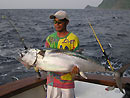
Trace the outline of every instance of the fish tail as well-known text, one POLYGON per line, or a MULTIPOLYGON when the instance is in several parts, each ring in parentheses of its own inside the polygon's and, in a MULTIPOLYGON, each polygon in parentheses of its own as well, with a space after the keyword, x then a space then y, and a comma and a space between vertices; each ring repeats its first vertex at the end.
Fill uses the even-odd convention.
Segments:
POLYGON ((130 64, 125 64, 127 65, 123 65, 119 70, 114 73, 116 74, 114 74, 117 86, 120 90, 123 94, 124 93, 122 85, 122 78, 123 74, 130 65, 130 64))
POLYGON ((117 86, 124 95, 124 92, 122 86, 122 80, 121 73, 117 72, 116 71, 115 76, 116 84, 117 86))

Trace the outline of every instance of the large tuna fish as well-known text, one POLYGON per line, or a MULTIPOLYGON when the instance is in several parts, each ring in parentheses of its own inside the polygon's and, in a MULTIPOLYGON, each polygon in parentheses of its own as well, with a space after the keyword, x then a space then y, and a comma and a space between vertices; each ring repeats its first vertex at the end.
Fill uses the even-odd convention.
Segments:
MULTIPOLYGON (((80 75, 86 79, 88 79, 87 78, 84 73, 85 72, 105 72, 108 70, 105 67, 98 62, 94 60, 93 59, 82 55, 78 53, 68 51, 64 50, 60 50, 56 49, 48 50, 30 49, 23 51, 20 54, 20 56, 19 61, 25 65, 28 68, 32 66, 36 66, 38 69, 47 71, 58 72, 71 72, 73 67, 76 66, 79 68, 80 74, 80 75)), ((124 66, 118 71, 114 72, 116 74, 114 74, 116 81, 117 85, 121 91, 122 92, 123 92, 122 87, 121 76, 126 69, 128 68, 129 64, 124 66)))

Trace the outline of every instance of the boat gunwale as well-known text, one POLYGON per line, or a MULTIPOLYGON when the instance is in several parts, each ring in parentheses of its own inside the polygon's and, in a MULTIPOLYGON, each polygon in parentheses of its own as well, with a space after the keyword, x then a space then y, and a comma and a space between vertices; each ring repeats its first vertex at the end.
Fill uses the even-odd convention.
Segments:
POLYGON ((46 84, 46 80, 47 82, 46 78, 37 78, 37 76, 33 76, 31 77, 30 77, 19 80, 5 84, 0 86, 0 98, 8 98, 21 93, 25 91, 36 87, 41 85, 46 84))

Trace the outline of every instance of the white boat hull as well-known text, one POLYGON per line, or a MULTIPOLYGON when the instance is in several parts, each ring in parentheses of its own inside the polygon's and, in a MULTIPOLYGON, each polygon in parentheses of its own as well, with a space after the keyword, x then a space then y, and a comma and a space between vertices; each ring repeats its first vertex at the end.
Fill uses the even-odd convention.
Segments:
POLYGON ((76 98, 122 98, 124 94, 121 92, 120 91, 118 88, 113 89, 115 90, 109 91, 107 91, 104 89, 108 87, 106 86, 100 85, 91 83, 76 81, 75 82, 75 94, 76 98))

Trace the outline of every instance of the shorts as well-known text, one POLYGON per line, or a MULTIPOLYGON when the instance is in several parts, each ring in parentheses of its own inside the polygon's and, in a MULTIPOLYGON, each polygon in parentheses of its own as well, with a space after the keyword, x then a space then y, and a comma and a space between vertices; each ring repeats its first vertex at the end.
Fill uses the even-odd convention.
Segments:
POLYGON ((70 89, 56 88, 58 87, 49 86, 48 84, 47 89, 47 98, 75 98, 74 88, 70 89))

